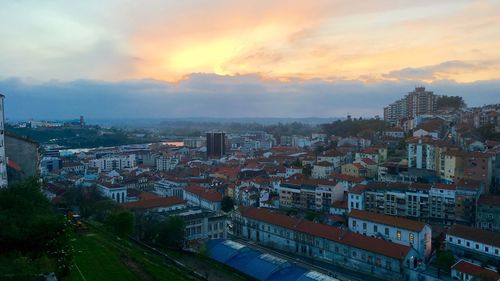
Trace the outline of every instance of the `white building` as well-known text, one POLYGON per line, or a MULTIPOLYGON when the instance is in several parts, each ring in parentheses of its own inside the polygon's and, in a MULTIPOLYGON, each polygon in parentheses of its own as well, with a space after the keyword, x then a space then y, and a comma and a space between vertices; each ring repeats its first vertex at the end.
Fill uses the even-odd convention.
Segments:
POLYGON ((0 115, 1 113, 0 120, 0 188, 2 188, 7 187, 8 183, 7 176, 7 161, 5 149, 5 138, 4 133, 5 135, 4 126, 4 95, 0 94, 0 115))
POLYGON ((347 202, 348 212, 350 212, 354 209, 360 210, 364 210, 365 209, 364 204, 365 200, 364 199, 364 192, 365 186, 359 184, 355 186, 350 190, 348 192, 347 202))
POLYGON ((165 179, 161 179, 157 181, 156 181, 154 185, 154 193, 158 194, 159 196, 166 197, 170 197, 175 196, 180 198, 184 198, 183 192, 186 185, 185 183, 177 182, 171 180, 165 179))
POLYGON ((116 184, 113 184, 105 182, 98 182, 97 185, 99 191, 103 196, 108 198, 118 203, 125 203, 127 200, 127 188, 124 186, 116 184))
POLYGON ((179 161, 179 159, 171 157, 163 157, 163 156, 156 159, 156 170, 159 171, 170 171, 174 169, 178 165, 179 161))
POLYGON ((297 174, 302 174, 302 168, 300 167, 290 166, 292 167, 287 167, 286 170, 285 174, 285 178, 289 178, 294 175, 297 174))
POLYGON ((184 198, 190 205, 197 206, 214 211, 219 211, 221 208, 222 194, 212 189, 206 188, 199 186, 189 186, 184 189, 184 198))
POLYGON ((468 256, 477 260, 487 261, 492 260, 500 261, 500 234, 463 225, 456 224, 449 229, 446 235, 447 248, 452 251, 455 255, 460 256, 468 255, 468 256))
POLYGON ((415 249, 421 258, 428 258, 431 254, 432 247, 431 244, 431 229, 429 225, 417 221, 391 216, 365 211, 353 209, 349 214, 348 226, 351 231, 373 237, 382 238, 398 244, 409 246, 415 249))
POLYGON ((496 281, 500 280, 500 274, 493 269, 483 267, 479 264, 475 264, 471 262, 464 260, 460 260, 451 267, 451 277, 456 280, 464 281, 485 280, 489 280, 496 281))
POLYGON ((136 159, 135 154, 124 156, 112 156, 89 160, 89 167, 94 168, 98 168, 103 171, 120 170, 127 168, 132 168, 136 167, 136 159))

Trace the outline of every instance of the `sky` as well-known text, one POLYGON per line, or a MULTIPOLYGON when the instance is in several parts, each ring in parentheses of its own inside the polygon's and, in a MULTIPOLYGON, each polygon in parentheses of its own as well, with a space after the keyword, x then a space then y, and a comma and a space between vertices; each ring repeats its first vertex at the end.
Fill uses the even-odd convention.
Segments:
POLYGON ((325 117, 381 115, 383 106, 410 91, 417 85, 424 85, 437 94, 462 95, 468 104, 473 106, 500 101, 500 0, 424 0, 420 1, 388 0, 369 1, 335 0, 315 1, 271 0, 261 1, 223 0, 145 1, 119 0, 95 1, 20 1, 3 1, 0 16, 0 91, 6 96, 6 118, 68 118, 81 114, 97 118, 210 116, 215 117, 325 117))

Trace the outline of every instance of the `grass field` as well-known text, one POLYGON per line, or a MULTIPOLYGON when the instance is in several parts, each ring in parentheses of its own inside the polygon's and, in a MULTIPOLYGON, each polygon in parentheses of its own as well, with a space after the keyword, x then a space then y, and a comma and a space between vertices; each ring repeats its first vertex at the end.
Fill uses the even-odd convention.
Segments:
POLYGON ((115 237, 105 233, 94 231, 85 234, 75 235, 75 239, 72 242, 75 249, 74 263, 74 267, 71 273, 65 280, 70 281, 81 281, 146 280, 198 280, 186 273, 166 263, 163 258, 139 247, 126 240, 121 240, 115 237))

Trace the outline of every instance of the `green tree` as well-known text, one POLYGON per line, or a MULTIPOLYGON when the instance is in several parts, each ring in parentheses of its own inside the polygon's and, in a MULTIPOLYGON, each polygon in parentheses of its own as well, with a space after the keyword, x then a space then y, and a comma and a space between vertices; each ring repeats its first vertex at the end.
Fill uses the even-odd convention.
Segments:
POLYGON ((233 210, 234 206, 234 202, 232 198, 228 196, 224 196, 221 203, 221 208, 224 212, 228 212, 232 210, 233 210))
POLYGON ((125 237, 131 234, 134 230, 134 214, 127 210, 122 210, 118 211, 113 211, 109 216, 107 220, 107 226, 116 234, 120 236, 125 237))
POLYGON ((3 274, 17 274, 22 272, 28 275, 46 272, 54 272, 60 276, 67 274, 72 260, 72 254, 69 242, 72 233, 70 225, 64 215, 54 213, 48 199, 40 192, 40 185, 35 178, 0 190, 0 265, 0 280, 3 274))
POLYGON ((438 270, 438 275, 440 275, 440 270, 444 270, 444 271, 448 272, 453 264, 455 263, 455 259, 452 253, 453 252, 447 251, 438 250, 437 253, 437 264, 439 271, 438 270))
POLYGON ((438 109, 449 108, 459 109, 467 107, 466 106, 466 104, 462 97, 458 96, 447 96, 443 95, 445 96, 440 96, 438 97, 436 102, 437 106, 438 109))
POLYGON ((184 246, 185 234, 185 223, 183 219, 176 216, 172 216, 163 221, 160 225, 158 236, 158 243, 162 246, 166 248, 176 249, 180 249, 184 246))

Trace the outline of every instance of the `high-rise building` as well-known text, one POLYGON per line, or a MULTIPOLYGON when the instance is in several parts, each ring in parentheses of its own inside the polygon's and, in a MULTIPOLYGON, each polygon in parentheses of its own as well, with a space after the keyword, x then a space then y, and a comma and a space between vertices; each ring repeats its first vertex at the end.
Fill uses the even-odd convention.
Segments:
POLYGON ((7 161, 5 149, 5 142, 4 121, 4 95, 0 94, 0 128, 0 188, 8 187, 7 186, 8 183, 7 178, 7 161))
POLYGON ((432 114, 436 111, 437 105, 436 101, 437 97, 433 92, 425 90, 425 87, 416 87, 414 91, 408 93, 404 98, 397 101, 391 104, 384 108, 384 120, 392 123, 396 123, 402 118, 414 118, 419 115, 432 114))
POLYGON ((225 133, 223 132, 207 132, 206 137, 207 153, 207 157, 210 158, 222 158, 225 153, 225 133))

